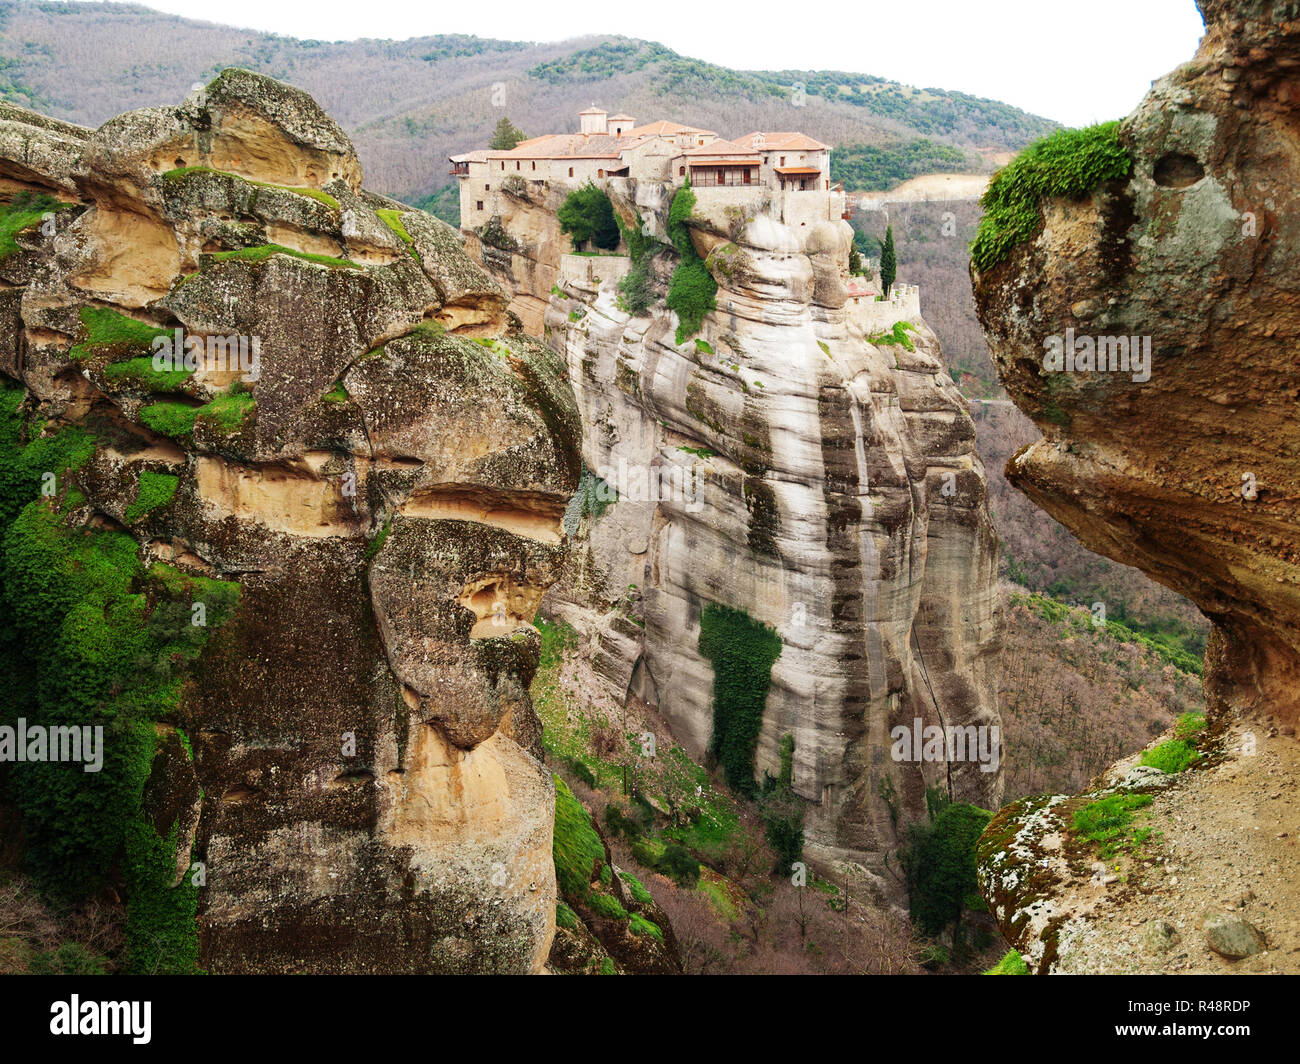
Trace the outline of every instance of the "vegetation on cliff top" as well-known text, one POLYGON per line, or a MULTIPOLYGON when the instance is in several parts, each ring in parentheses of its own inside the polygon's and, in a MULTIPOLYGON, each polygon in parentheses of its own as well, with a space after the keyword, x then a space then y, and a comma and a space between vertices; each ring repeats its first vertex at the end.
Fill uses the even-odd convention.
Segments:
POLYGON ((1042 227, 1041 203, 1047 198, 1082 198, 1103 182, 1127 177, 1132 167, 1132 157, 1119 141, 1119 122, 1109 122, 1083 129, 1063 129, 1025 149, 1018 157, 994 176, 980 203, 986 209, 970 252, 975 269, 983 272, 1005 260, 1013 248, 1031 239, 1042 227))

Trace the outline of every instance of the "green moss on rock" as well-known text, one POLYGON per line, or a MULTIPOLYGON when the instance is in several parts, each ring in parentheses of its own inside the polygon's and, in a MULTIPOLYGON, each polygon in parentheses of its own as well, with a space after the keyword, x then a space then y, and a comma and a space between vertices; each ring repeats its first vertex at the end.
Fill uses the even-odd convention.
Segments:
POLYGON ((170 503, 177 489, 179 481, 177 476, 145 470, 140 474, 137 498, 126 511, 124 516, 129 525, 153 511, 170 503))
POLYGON ((1105 181, 1126 178, 1132 170, 1132 157, 1119 141, 1119 122, 1109 122, 1082 129, 1063 129, 1033 144, 994 176, 980 202, 985 211, 971 249, 972 264, 982 273, 1004 261, 1017 246, 1033 238, 1043 227, 1042 202, 1049 198, 1080 199, 1105 181))

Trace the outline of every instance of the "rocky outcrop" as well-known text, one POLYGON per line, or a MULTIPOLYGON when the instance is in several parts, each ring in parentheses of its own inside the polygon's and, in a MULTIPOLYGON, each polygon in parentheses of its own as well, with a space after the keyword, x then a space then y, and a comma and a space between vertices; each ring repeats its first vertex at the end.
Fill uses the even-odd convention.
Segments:
MULTIPOLYGON (((540 764, 540 727, 527 693, 540 642, 529 622, 564 561, 563 509, 578 482, 580 419, 560 361, 506 313, 507 294, 465 255, 454 229, 367 191, 349 138, 303 92, 232 69, 177 107, 131 112, 88 132, 6 106, 0 113, 0 188, 10 211, 37 209, 1 262, 6 412, 11 412, 7 608, 26 617, 22 535, 34 521, 55 541, 109 548, 141 599, 134 612, 106 613, 116 636, 194 614, 207 627, 174 684, 147 705, 126 697, 140 685, 137 661, 84 710, 140 725, 150 736, 142 770, 120 784, 101 875, 108 873, 125 834, 122 893, 136 970, 184 970, 191 961, 212 972, 534 972, 544 966, 554 932, 553 783, 540 764), (131 841, 139 836, 174 871, 145 891, 151 867, 131 841), (71 441, 83 448, 58 466, 45 457, 71 441)), ((58 611, 83 609, 71 596, 7 652, 41 673, 59 649, 58 611)), ((27 803, 29 857, 48 844, 38 802, 27 803)), ((47 708, 38 700, 14 708, 36 718, 47 708)))
POLYGON ((1200 4, 1208 27, 1197 57, 1160 81, 1119 130, 1119 143, 1132 157, 1130 176, 1102 184, 1080 200, 1047 199, 1042 205, 1043 228, 1004 262, 975 276, 976 301, 1005 387, 1046 437, 1010 461, 1007 476, 1095 551, 1140 569, 1192 600, 1215 625, 1206 661, 1206 690, 1212 706, 1272 717, 1284 728, 1295 728, 1300 710, 1300 560, 1295 535, 1300 509, 1294 462, 1297 387, 1291 370, 1300 321, 1293 290, 1297 270, 1295 66, 1300 60, 1300 32, 1291 3, 1207 1, 1200 4), (1044 343, 1069 331, 1079 347, 1117 336, 1152 344, 1151 372, 1046 372, 1044 343))
MULTIPOLYGON (((968 757, 898 762, 891 757, 891 728, 915 724, 996 729, 999 716, 990 665, 999 645, 995 539, 985 504, 985 481, 965 403, 945 372, 936 338, 916 314, 898 335, 871 322, 882 304, 854 305, 846 289, 850 227, 837 221, 791 229, 759 205, 737 206, 701 192, 689 225, 695 247, 718 283, 717 304, 698 334, 676 343, 677 318, 661 300, 677 256, 664 248, 647 265, 660 300, 643 316, 620 310, 616 285, 596 272, 562 274, 556 291, 531 289, 529 279, 553 252, 552 228, 529 273, 483 257, 518 294, 548 301, 545 326, 552 345, 564 353, 583 417, 588 504, 570 511, 578 544, 567 578, 548 601, 582 605, 599 613, 595 666, 616 694, 656 704, 692 757, 705 758, 714 735, 714 666, 701 649, 701 612, 711 603, 730 607, 775 630, 781 640, 757 744, 754 773, 778 775, 781 736, 794 736, 794 790, 808 801, 806 832, 811 851, 866 860, 892 849, 908 821, 924 815, 926 787, 937 785, 961 800, 997 806, 1001 773, 968 757)), ((605 184, 624 223, 664 239, 671 200, 662 187, 613 178, 605 184)), ((528 193, 534 213, 556 196, 542 188, 528 193)), ((513 254, 527 260, 532 252, 525 239, 513 254)))
POLYGON ((1009 459, 1007 477, 1092 549, 1141 570, 1192 600, 1214 625, 1203 673, 1211 726, 1190 768, 1171 776, 1129 758, 1095 781, 1087 794, 1025 801, 1003 810, 980 842, 981 888, 1007 936, 1038 972, 1296 971, 1294 792, 1300 757, 1294 738, 1300 707, 1300 557, 1296 550, 1297 505, 1294 349, 1300 323, 1296 307, 1296 67, 1300 62, 1300 29, 1294 4, 1251 0, 1203 0, 1207 32, 1196 58, 1156 83, 1140 107, 1117 127, 1124 171, 1073 198, 1046 198, 1034 208, 1042 226, 995 264, 973 274, 977 303, 1004 385, 1045 436, 1009 459), (1150 363, 1132 361, 1150 343, 1150 363))

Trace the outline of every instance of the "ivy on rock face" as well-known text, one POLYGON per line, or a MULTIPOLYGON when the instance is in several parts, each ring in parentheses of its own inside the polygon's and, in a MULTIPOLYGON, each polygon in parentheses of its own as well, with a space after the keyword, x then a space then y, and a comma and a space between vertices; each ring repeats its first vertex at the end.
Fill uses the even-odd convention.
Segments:
POLYGON ((699 652, 712 663, 714 674, 713 703, 714 712, 713 729, 709 752, 722 763, 728 785, 738 792, 753 796, 757 790, 754 777, 754 758, 771 678, 771 669, 783 649, 780 636, 771 628, 753 619, 745 611, 710 603, 701 611, 699 652))
POLYGON ((706 314, 716 308, 717 284, 694 247, 687 223, 697 202, 689 182, 675 193, 670 209, 667 229, 671 242, 681 258, 671 278, 665 306, 677 313, 679 321, 675 339, 679 345, 699 331, 706 314))

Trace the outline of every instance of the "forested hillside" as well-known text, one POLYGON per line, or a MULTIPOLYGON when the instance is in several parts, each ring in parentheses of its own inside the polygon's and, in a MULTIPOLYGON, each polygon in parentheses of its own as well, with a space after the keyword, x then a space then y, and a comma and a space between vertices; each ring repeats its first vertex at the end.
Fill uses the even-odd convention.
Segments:
MULTIPOLYGON (((593 102, 643 118, 668 117, 734 136, 752 129, 800 129, 833 145, 852 145, 843 177, 851 187, 884 188, 922 161, 944 161, 943 169, 982 167, 984 157, 1015 149, 1053 128, 1053 123, 997 102, 954 92, 908 87, 867 74, 793 71, 737 71, 685 57, 653 42, 606 36, 540 44, 453 35, 408 39, 329 42, 288 38, 175 17, 135 5, 22 2, 0 2, 0 97, 63 119, 93 126, 132 108, 176 103, 194 85, 233 65, 264 73, 309 91, 348 131, 360 151, 369 188, 413 202, 425 200, 448 185, 446 155, 485 145, 492 126, 505 114, 528 135, 572 128, 576 112, 593 102)), ((429 204, 447 211, 447 196, 429 204)))

